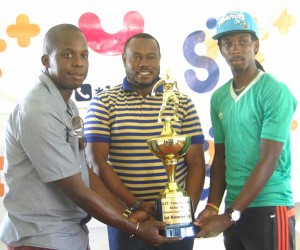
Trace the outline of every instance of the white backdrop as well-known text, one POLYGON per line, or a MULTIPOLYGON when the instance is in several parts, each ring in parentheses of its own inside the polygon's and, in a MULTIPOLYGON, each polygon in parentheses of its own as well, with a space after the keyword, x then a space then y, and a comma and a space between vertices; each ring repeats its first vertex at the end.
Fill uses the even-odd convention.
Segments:
MULTIPOLYGON (((209 115, 209 102, 212 92, 231 77, 231 72, 219 53, 216 43, 211 38, 215 31, 215 19, 229 10, 238 10, 247 11, 254 15, 258 23, 260 34, 260 53, 257 57, 267 71, 272 73, 287 84, 299 101, 300 97, 298 78, 299 40, 300 27, 299 22, 300 13, 297 1, 261 1, 257 0, 247 1, 219 0, 199 1, 191 0, 179 1, 113 0, 109 1, 101 0, 52 1, 40 0, 1 0, 0 17, 0 175, 0 221, 5 213, 2 203, 4 189, 3 182, 3 176, 4 128, 6 119, 16 104, 33 85, 42 67, 40 59, 44 34, 51 26, 61 23, 71 23, 80 27, 86 34, 90 47, 90 67, 89 74, 82 89, 77 91, 73 97, 80 108, 83 117, 90 99, 100 88, 121 83, 124 76, 124 71, 120 54, 120 49, 130 32, 144 31, 156 37, 160 43, 162 52, 161 73, 165 73, 166 69, 171 69, 179 84, 181 91, 187 93, 194 101, 199 114, 207 141, 206 161, 208 170, 213 152, 212 140, 210 132, 211 126, 209 115)), ((299 167, 300 163, 299 152, 300 137, 299 120, 300 112, 298 107, 291 130, 292 137, 293 177, 292 182, 295 193, 295 201, 300 202, 299 185, 297 181, 300 172, 299 167)), ((208 190, 209 175, 207 175, 205 189, 200 207, 204 204, 208 190)))

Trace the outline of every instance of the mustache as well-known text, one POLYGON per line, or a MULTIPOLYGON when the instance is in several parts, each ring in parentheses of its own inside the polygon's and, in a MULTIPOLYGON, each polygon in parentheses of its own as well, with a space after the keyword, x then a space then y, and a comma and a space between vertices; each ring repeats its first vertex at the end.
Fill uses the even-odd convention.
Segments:
POLYGON ((234 56, 230 58, 229 61, 229 62, 238 61, 236 60, 240 61, 244 61, 244 57, 238 56, 234 56))

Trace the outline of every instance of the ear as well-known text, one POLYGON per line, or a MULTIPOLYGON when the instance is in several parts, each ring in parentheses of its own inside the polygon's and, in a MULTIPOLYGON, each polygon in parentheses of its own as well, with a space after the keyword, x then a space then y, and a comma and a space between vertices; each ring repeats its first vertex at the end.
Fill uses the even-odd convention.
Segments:
POLYGON ((259 40, 256 40, 254 45, 254 49, 255 55, 258 53, 259 49, 259 40))
POLYGON ((125 52, 123 52, 122 57, 123 65, 125 66, 126 57, 125 52))
POLYGON ((44 55, 41 57, 41 61, 42 63, 44 67, 45 65, 45 68, 49 68, 50 67, 49 62, 49 56, 48 55, 44 55))
POLYGON ((219 51, 222 56, 224 57, 223 52, 220 46, 217 47, 219 47, 219 51))

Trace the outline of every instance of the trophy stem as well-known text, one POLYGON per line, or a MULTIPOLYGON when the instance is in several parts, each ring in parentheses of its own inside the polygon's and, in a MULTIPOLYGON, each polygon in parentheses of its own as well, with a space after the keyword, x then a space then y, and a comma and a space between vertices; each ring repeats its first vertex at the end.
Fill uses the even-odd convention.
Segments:
POLYGON ((174 183, 175 181, 175 177, 176 169, 177 159, 175 159, 173 154, 169 154, 171 155, 166 155, 165 159, 163 161, 164 166, 165 166, 168 178, 168 182, 170 183, 174 183))

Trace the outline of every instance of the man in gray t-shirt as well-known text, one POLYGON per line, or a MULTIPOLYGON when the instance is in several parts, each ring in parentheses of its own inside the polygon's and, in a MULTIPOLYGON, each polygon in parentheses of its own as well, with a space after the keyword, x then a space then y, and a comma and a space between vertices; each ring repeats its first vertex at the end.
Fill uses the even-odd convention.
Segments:
POLYGON ((140 237, 155 246, 165 242, 174 241, 158 235, 158 230, 165 227, 164 223, 156 221, 147 221, 148 216, 147 212, 140 212, 132 213, 116 200, 97 176, 88 168, 85 158, 84 148, 86 143, 83 133, 83 123, 80 117, 76 106, 70 98, 74 90, 80 86, 88 74, 88 49, 84 35, 76 26, 69 24, 63 24, 52 27, 46 34, 44 42, 44 53, 42 57, 44 68, 35 86, 17 106, 8 119, 6 130, 6 141, 4 175, 5 179, 5 194, 3 202, 7 213, 0 227, 0 239, 11 249, 41 249, 82 250, 89 249, 87 228, 85 224, 88 220, 90 215, 103 222, 140 237))

